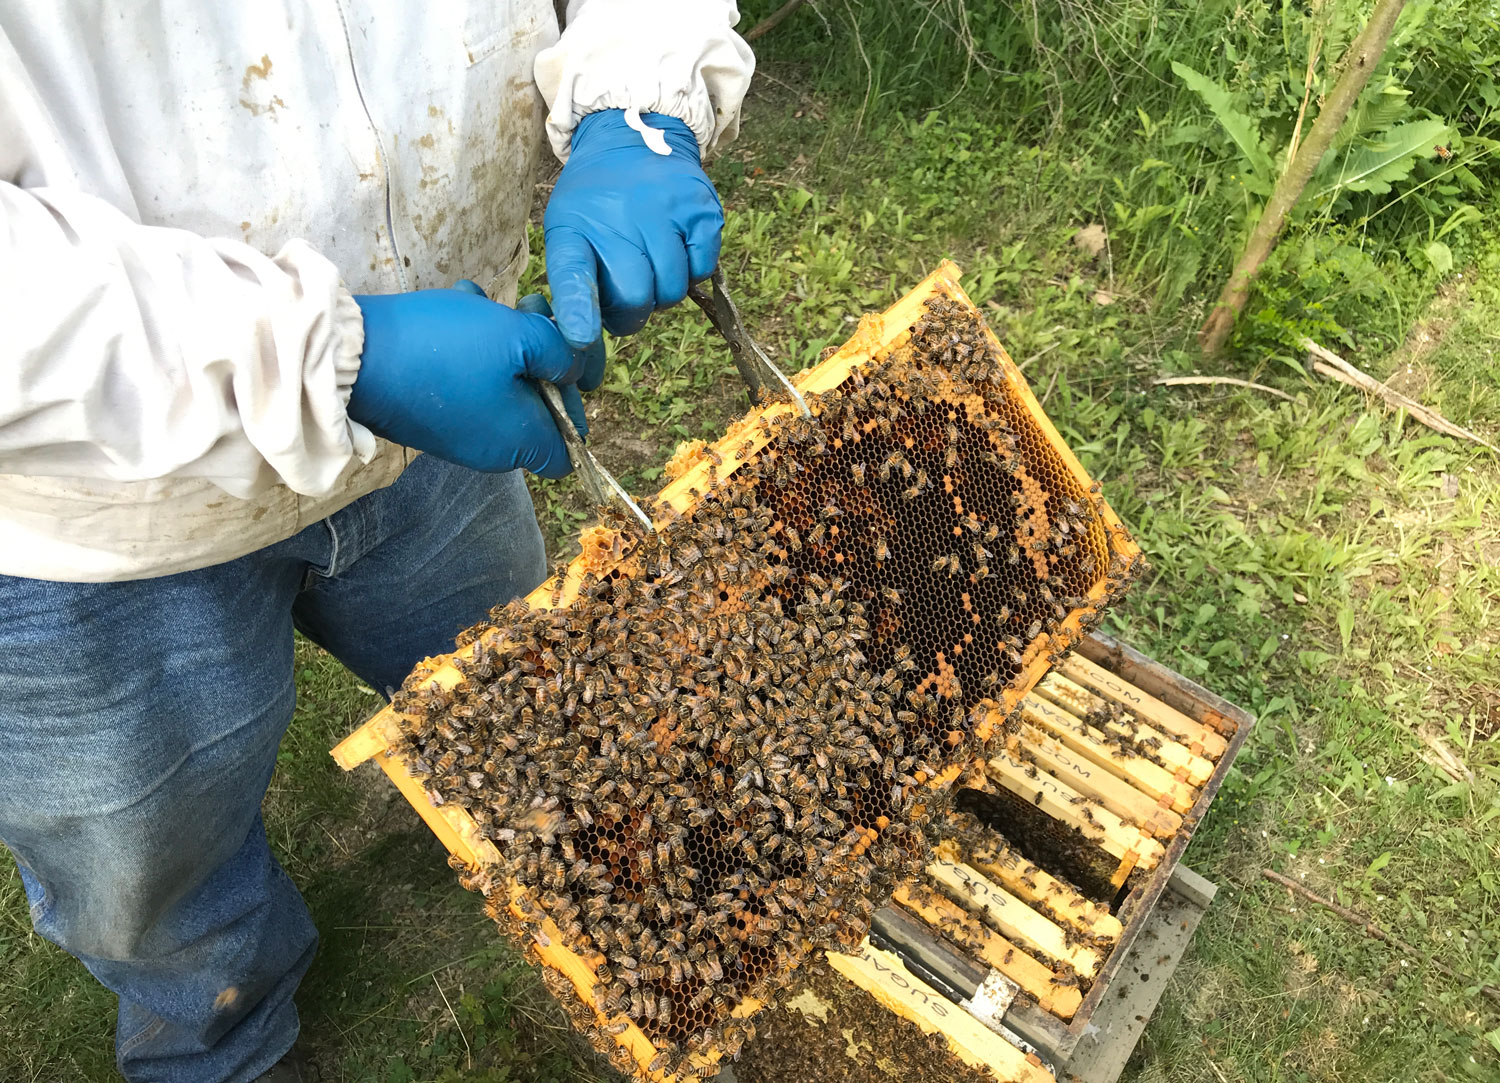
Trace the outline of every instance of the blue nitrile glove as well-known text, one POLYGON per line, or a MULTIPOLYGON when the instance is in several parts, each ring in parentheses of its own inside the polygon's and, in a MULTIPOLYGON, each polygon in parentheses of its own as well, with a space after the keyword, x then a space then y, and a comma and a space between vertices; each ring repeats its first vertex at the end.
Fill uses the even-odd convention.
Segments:
POLYGON ((583 355, 571 349, 547 316, 515 310, 488 300, 471 282, 459 288, 354 297, 363 314, 365 338, 360 371, 351 391, 347 414, 384 438, 478 470, 499 472, 522 468, 547 477, 564 477, 572 468, 563 440, 531 379, 545 379, 561 385, 575 383, 583 368, 583 355))
MULTIPOLYGON (((585 115, 573 133, 570 156, 556 183, 544 216, 547 273, 558 327, 572 346, 582 350, 600 339, 600 323, 616 336, 639 332, 653 311, 678 303, 685 297, 689 284, 709 277, 717 265, 724 217, 716 192, 701 166, 697 140, 688 125, 673 116, 651 113, 641 116, 646 125, 660 131, 672 153, 663 156, 647 146, 641 133, 627 124, 623 110, 608 110, 585 115)), ((578 385, 587 392, 602 382, 603 366, 585 373, 578 385)))

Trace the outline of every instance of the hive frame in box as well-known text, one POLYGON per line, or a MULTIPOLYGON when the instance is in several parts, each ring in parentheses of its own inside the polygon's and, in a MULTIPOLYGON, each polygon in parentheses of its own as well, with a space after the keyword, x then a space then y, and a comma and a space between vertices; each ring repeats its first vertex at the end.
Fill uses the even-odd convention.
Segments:
MULTIPOLYGON (((452 854, 474 867, 498 864, 499 852, 464 810, 453 805, 432 806, 421 783, 408 771, 393 750, 401 745, 398 714, 387 706, 332 750, 334 758, 345 770, 374 759, 452 854)), ((828 391, 844 383, 854 368, 908 341, 910 327, 923 316, 925 301, 944 296, 973 311, 975 307, 958 285, 959 267, 947 260, 883 314, 864 316, 851 339, 830 357, 792 380, 805 397, 828 391)), ((793 404, 774 402, 754 409, 715 445, 721 466, 703 456, 657 495, 658 526, 666 524, 663 515, 687 513, 713 485, 713 477, 730 475, 737 464, 765 446, 767 437, 755 420, 789 417, 797 411, 793 404)), ((1081 638, 1083 607, 1068 613, 1047 649, 1036 649, 1018 676, 976 726, 976 734, 984 740, 1047 671, 1054 654, 1081 638)), ((1093 482, 1045 415, 1021 374, 989 327, 984 332, 1000 357, 1001 377, 1080 487, 1087 489, 1093 482)), ((541 929, 551 944, 535 946, 542 963, 564 973, 584 1002, 592 1005, 593 970, 603 956, 583 957, 565 948, 556 927, 547 919, 541 929)), ((586 571, 600 576, 609 568, 585 567, 581 557, 569 566, 560 585, 553 579, 525 599, 534 610, 566 606, 577 597, 586 571)), ((464 679, 456 661, 469 657, 492 636, 504 637, 501 628, 448 655, 426 660, 418 669, 423 686, 450 689, 464 679)), ((1107 550, 1132 561, 1140 552, 1113 511, 1102 500, 1098 504, 1107 550)), ((667 1079, 665 1073, 646 1070, 656 1050, 644 1032, 632 1022, 615 1040, 628 1051, 645 1076, 667 1079)), ((928 783, 945 791, 965 769, 957 763, 928 783)), ((1109 593, 1103 574, 1086 597, 1095 606, 1109 593)), ((747 998, 733 1012, 738 1018, 754 1014, 763 1005, 747 998)), ((716 1055, 694 1054, 693 1064, 717 1063, 716 1055)), ((629 566, 629 551, 620 554, 618 566, 629 566)), ((522 912, 512 905, 512 915, 521 920, 522 912)))
MULTIPOLYGON (((1253 724, 1253 716, 1109 636, 1096 632, 1075 647, 1075 655, 1101 666, 1133 687, 1125 693, 1140 690, 1225 738, 1213 769, 1153 868, 1135 873, 1126 883, 1127 892, 1116 913, 1123 928, 1085 996, 1066 1020, 1025 999, 1015 999, 1003 1016, 1003 1025, 1034 1044, 1063 1070, 1085 1036, 1095 1032, 1094 1018, 1115 988, 1113 983, 1172 883, 1182 855, 1221 786, 1253 724)), ((933 936, 931 929, 894 902, 875 914, 873 937, 881 946, 893 947, 915 971, 956 999, 970 998, 987 975, 986 966, 933 936)))

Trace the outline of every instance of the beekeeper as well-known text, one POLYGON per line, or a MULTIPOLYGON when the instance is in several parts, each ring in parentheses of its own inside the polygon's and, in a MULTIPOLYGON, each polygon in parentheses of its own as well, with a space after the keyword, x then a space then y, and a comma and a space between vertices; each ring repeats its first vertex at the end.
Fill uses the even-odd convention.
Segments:
POLYGON ((269 852, 259 810, 294 703, 293 628, 324 646, 373 688, 388 689, 495 605, 544 578, 543 545, 521 473, 566 474, 567 452, 530 379, 590 390, 602 379, 600 328, 629 335, 716 266, 722 214, 699 158, 732 137, 753 65, 732 0, 571 0, 561 32, 551 0, 194 2, 104 5, 78 0, 25 0, 0 6, 0 836, 17 858, 36 930, 73 954, 118 997, 117 1060, 129 1081, 302 1080, 293 995, 318 939, 300 894, 269 852), (525 228, 544 141, 566 163, 546 205, 544 227, 553 316, 536 299, 512 308, 528 250, 525 228))

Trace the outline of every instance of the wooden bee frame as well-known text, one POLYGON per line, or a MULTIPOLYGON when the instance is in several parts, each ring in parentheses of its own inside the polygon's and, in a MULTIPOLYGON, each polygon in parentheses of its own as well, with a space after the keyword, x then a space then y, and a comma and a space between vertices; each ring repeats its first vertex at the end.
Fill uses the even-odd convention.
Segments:
POLYGON ((929 1033, 941 1034, 956 1057, 971 1066, 981 1078, 986 1076, 1002 1083, 1055 1083, 1055 1077, 1035 1054, 1022 1050, 913 974, 898 955, 876 946, 867 938, 856 951, 849 953, 827 952, 829 965, 851 983, 866 991, 888 1010, 929 1033))
MULTIPOLYGON (((420 783, 393 752, 402 742, 398 714, 387 706, 332 750, 334 758, 345 770, 374 759, 453 855, 476 871, 497 865, 500 854, 465 811, 451 804, 434 807, 420 783)), ((971 312, 975 307, 958 285, 959 268, 947 261, 883 314, 864 316, 852 338, 832 356, 793 379, 804 396, 829 391, 842 385, 856 368, 903 345, 929 300, 940 296, 971 312)), ((655 498, 658 514, 686 514, 718 478, 732 473, 739 462, 765 447, 767 441, 758 420, 789 417, 795 408, 775 401, 755 408, 712 447, 705 449, 655 498)), ((976 731, 982 740, 991 735, 1049 669, 1054 656, 1076 643, 1084 633, 1085 606, 1071 610, 1051 637, 1044 636, 1024 653, 1022 671, 980 715, 976 731)), ((1088 489, 1092 481, 1046 417, 1021 374, 990 331, 985 331, 1000 358, 1001 377, 1040 435, 1081 489, 1088 489)), ((590 552, 587 548, 562 574, 532 592, 526 600, 534 610, 566 606, 577 597, 585 574, 601 575, 614 567, 631 568, 629 551, 590 552)), ((535 946, 539 961, 565 975, 585 1004, 593 1005, 594 969, 603 957, 586 957, 568 950, 554 924, 544 920, 542 930, 549 943, 535 946)), ((1160 854, 1148 838, 1119 824, 1106 828, 1110 851, 1119 858, 1122 880, 1138 863, 1159 860, 1160 854)), ((452 689, 464 676, 455 662, 472 656, 482 638, 452 654, 426 660, 417 671, 424 686, 452 689)), ((1105 551, 1130 563, 1140 552, 1111 509, 1101 501, 1099 506, 1105 551)), ((668 1078, 648 1069, 656 1049, 640 1028, 630 1023, 614 1040, 629 1053, 644 1078, 668 1078)), ((1095 607, 1110 594, 1102 568, 1086 600, 1095 607)), ((927 781, 945 791, 962 772, 960 764, 927 781)), ((737 1017, 752 1015, 762 1005, 746 999, 734 1010, 737 1017)), ((692 1065, 705 1067, 718 1061, 717 1053, 693 1054, 692 1065)))

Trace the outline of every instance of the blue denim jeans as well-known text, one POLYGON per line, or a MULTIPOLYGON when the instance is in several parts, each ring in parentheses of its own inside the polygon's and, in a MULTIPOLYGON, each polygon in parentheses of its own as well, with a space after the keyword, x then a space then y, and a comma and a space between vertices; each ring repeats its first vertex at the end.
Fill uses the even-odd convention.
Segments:
POLYGON ((498 604, 539 584, 546 572, 542 540, 521 473, 486 476, 421 455, 398 480, 281 543, 222 565, 154 579, 104 584, 73 584, 0 576, 0 836, 17 858, 36 930, 74 955, 120 999, 115 1046, 121 1073, 139 1083, 241 1083, 267 1070, 292 1046, 299 1028, 293 995, 314 954, 318 937, 298 891, 269 851, 259 811, 294 704, 293 628, 319 643, 375 689, 395 688, 422 657, 451 650, 455 634, 498 604))

